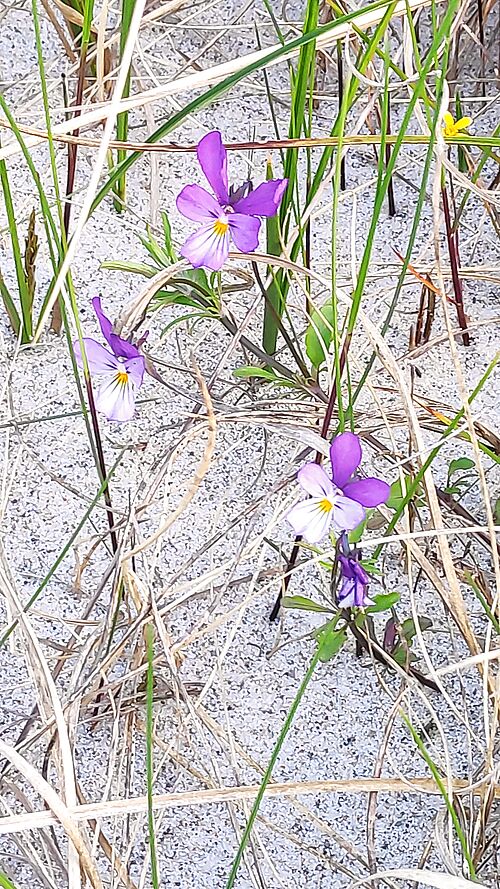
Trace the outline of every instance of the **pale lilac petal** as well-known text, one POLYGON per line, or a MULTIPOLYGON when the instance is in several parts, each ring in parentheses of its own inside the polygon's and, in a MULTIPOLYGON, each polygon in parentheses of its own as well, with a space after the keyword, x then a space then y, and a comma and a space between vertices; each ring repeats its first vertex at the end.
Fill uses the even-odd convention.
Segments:
POLYGON ((127 358, 133 358, 139 356, 139 351, 135 346, 123 339, 113 332, 112 323, 102 310, 100 297, 96 297, 92 299, 92 304, 100 325, 102 333, 110 346, 115 356, 127 358))
POLYGON ((136 387, 132 379, 125 383, 119 382, 116 373, 111 376, 108 376, 99 389, 96 396, 96 408, 106 416, 108 420, 119 422, 126 422, 133 418, 135 411, 135 407, 136 387))
POLYGON ((386 502, 390 493, 390 486, 385 482, 376 478, 357 479, 343 486, 343 493, 348 497, 356 501, 366 507, 375 507, 386 502))
MULTIPOLYGON (((84 338, 83 340, 87 361, 91 375, 95 375, 104 374, 116 371, 119 363, 117 358, 103 346, 92 338, 84 338)), ((77 339, 73 344, 76 361, 79 367, 83 367, 83 361, 81 353, 79 341, 77 339)))
POLYGON ((287 518, 297 535, 303 536, 310 543, 316 543, 323 539, 328 533, 331 522, 332 512, 321 508, 319 500, 315 498, 300 502, 288 513, 287 518))
POLYGON ((142 384, 145 368, 145 360, 143 356, 138 356, 140 357, 127 360, 123 365, 124 370, 126 370, 136 388, 139 389, 142 384))
POLYGON ((201 139, 197 147, 197 154, 200 165, 208 181, 212 188, 217 199, 221 204, 225 205, 229 203, 227 168, 227 157, 226 150, 223 145, 221 135, 217 130, 209 133, 201 139))
POLYGON ((269 217, 274 216, 277 212, 281 201, 288 184, 288 179, 275 179, 261 183, 256 189, 250 192, 247 196, 235 201, 233 197, 232 206, 236 212, 251 215, 269 217))
POLYGON ((191 220, 199 222, 209 222, 211 219, 219 217, 224 210, 211 194, 207 190, 196 184, 192 184, 184 187, 177 197, 176 202, 177 207, 180 213, 191 220))
POLYGON ((330 456, 332 468, 332 476, 334 484, 342 490, 361 462, 362 452, 359 437, 350 432, 344 432, 333 439, 330 448, 330 456))
POLYGON ((356 501, 341 495, 335 495, 333 501, 333 511, 332 523, 335 530, 338 534, 342 531, 349 531, 355 528, 362 522, 365 517, 365 512, 362 506, 356 501))
POLYGON ((229 223, 231 236, 237 248, 244 253, 252 252, 257 248, 259 239, 260 220, 255 217, 245 215, 238 213, 228 213, 227 219, 229 223))
POLYGON ((212 223, 202 226, 186 240, 180 251, 181 255, 185 258, 192 264, 194 268, 207 267, 212 270, 217 271, 221 269, 227 258, 229 251, 229 229, 222 235, 217 234, 212 223))
POLYGON ((334 489, 332 484, 324 469, 319 465, 315 463, 309 463, 300 469, 297 475, 297 479, 302 488, 313 497, 327 499, 332 501, 334 496, 334 489))

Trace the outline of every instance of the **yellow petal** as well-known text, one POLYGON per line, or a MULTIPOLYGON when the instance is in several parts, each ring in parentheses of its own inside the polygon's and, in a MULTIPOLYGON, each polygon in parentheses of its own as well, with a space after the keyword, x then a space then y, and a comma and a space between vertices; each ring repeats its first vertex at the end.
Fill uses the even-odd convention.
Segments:
POLYGON ((456 121, 454 125, 457 132, 466 128, 470 126, 472 122, 472 118, 465 116, 456 121))
POLYGON ((453 128, 455 125, 454 119, 451 113, 449 112, 445 112, 443 116, 444 123, 447 128, 453 128))

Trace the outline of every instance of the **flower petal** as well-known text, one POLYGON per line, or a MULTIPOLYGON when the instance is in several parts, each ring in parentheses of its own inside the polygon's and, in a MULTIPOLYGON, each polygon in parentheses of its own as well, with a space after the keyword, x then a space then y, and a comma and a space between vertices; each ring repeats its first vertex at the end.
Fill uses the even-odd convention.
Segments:
POLYGON ((297 475, 297 479, 302 488, 313 497, 333 501, 334 495, 334 488, 324 469, 319 465, 315 463, 309 463, 300 469, 297 475))
POLYGON ((241 251, 246 253, 254 251, 258 247, 259 233, 261 222, 255 217, 249 216, 237 212, 228 214, 228 219, 231 235, 237 248, 241 251))
POLYGON ((457 120, 454 125, 457 131, 463 130, 470 126, 472 122, 472 118, 468 117, 469 116, 464 116, 457 120))
POLYGON ((108 376, 99 389, 96 396, 96 408, 106 416, 108 420, 120 422, 125 422, 133 418, 135 410, 136 387, 131 377, 127 383, 118 382, 116 373, 108 376))
POLYGON ((181 249, 180 254, 184 257, 196 268, 203 266, 215 271, 220 270, 226 261, 229 251, 229 229, 223 234, 219 234, 215 231, 213 223, 208 223, 201 227, 187 239, 181 249))
POLYGON ((122 366, 124 370, 126 370, 137 390, 139 389, 142 384, 145 368, 145 360, 142 355, 137 358, 130 359, 124 362, 122 366))
POLYGON ((446 111, 443 115, 443 121, 445 125, 445 128, 451 130, 454 128, 455 124, 454 118, 450 112, 446 111))
MULTIPOLYGON (((92 338, 84 338, 83 341, 88 364, 91 375, 97 375, 115 372, 119 364, 118 359, 103 346, 92 338)), ((79 342, 77 339, 73 344, 76 361, 79 367, 83 367, 83 361, 79 342)))
POLYGON ((375 507, 386 502, 390 493, 390 486, 385 482, 376 478, 365 478, 350 482, 343 487, 343 493, 348 497, 356 501, 366 507, 375 507))
POLYGON ((184 187, 177 197, 175 202, 180 213, 189 219, 200 222, 209 222, 211 219, 219 217, 223 209, 211 194, 207 190, 196 184, 191 184, 184 187))
POLYGON ((275 179, 261 183, 256 189, 252 191, 245 197, 232 203, 235 212, 250 215, 270 217, 276 214, 283 196, 288 184, 288 179, 275 179))
POLYGON ((218 200, 221 204, 225 205, 229 202, 227 168, 227 157, 226 150, 223 145, 221 135, 217 130, 209 133, 199 141, 197 148, 197 156, 201 167, 218 200))
POLYGON ((110 346, 115 356, 127 358, 133 358, 139 355, 138 349, 130 343, 123 339, 113 332, 113 326, 110 320, 104 313, 101 307, 101 300, 99 296, 92 299, 92 304, 100 325, 102 333, 104 337, 110 346))
POLYGON ((320 501, 316 498, 312 498, 299 503, 288 513, 287 518, 297 535, 303 536, 310 543, 317 543, 327 534, 331 523, 332 512, 324 509, 320 506, 320 501))
POLYGON ((332 524, 336 532, 349 531, 357 527, 365 519, 365 511, 361 505, 356 501, 341 495, 335 495, 333 501, 332 520, 332 524))
POLYGON ((350 432, 344 432, 333 439, 330 448, 330 456, 332 467, 332 476, 334 485, 341 489, 344 487, 361 462, 362 452, 359 437, 350 432))

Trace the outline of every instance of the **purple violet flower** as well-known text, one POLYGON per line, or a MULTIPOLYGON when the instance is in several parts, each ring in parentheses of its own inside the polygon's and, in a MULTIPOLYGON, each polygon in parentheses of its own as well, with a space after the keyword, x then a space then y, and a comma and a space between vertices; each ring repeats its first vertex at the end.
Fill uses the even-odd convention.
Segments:
POLYGON ((197 184, 186 185, 177 197, 177 207, 180 213, 191 220, 202 223, 199 229, 187 238, 180 252, 196 269, 203 266, 215 271, 220 270, 228 257, 231 238, 239 250, 246 253, 257 249, 261 221, 256 217, 271 217, 276 214, 288 183, 287 179, 268 180, 260 184, 255 190, 251 190, 251 182, 246 182, 237 189, 228 189, 227 164, 227 154, 219 131, 212 131, 202 138, 197 147, 198 161, 216 197, 197 184))
MULTIPOLYGON (((129 421, 134 416, 136 395, 143 381, 145 360, 136 346, 113 333, 111 322, 102 311, 100 298, 96 297, 91 301, 104 337, 111 349, 111 352, 92 338, 83 338, 90 375, 103 377, 95 399, 96 407, 110 420, 121 422, 129 421)), ((84 367, 79 342, 75 341, 73 345, 78 366, 84 367)))
POLYGON ((287 517, 296 534, 303 536, 309 543, 317 543, 325 536, 331 527, 338 533, 355 529, 365 518, 365 507, 375 507, 385 502, 390 494, 390 486, 385 482, 376 478, 359 479, 354 475, 361 462, 362 452, 359 437, 350 432, 345 432, 333 439, 330 448, 332 475, 331 479, 322 467, 315 463, 306 464, 298 473, 297 479, 302 488, 310 495, 308 500, 302 501, 292 508, 287 517))
POLYGON ((337 591, 337 595, 338 603, 341 608, 364 608, 375 603, 368 596, 368 587, 370 580, 370 576, 359 562, 360 554, 359 550, 353 549, 347 556, 340 553, 338 556, 338 560, 341 570, 341 576, 337 591))

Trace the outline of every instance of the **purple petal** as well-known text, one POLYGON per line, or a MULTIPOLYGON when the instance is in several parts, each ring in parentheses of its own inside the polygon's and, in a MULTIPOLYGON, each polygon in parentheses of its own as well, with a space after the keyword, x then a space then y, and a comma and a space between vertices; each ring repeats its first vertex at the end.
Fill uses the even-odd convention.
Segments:
POLYGON ((311 496, 317 498, 323 498, 332 501, 334 497, 334 490, 331 482, 323 468, 319 465, 315 463, 310 463, 303 466, 297 475, 297 479, 302 488, 311 496))
POLYGON ((333 439, 330 448, 330 456, 332 468, 332 476, 334 484, 342 490, 360 464, 362 455, 361 447, 359 437, 350 432, 344 432, 333 439))
POLYGON ((139 389, 142 384, 145 368, 145 360, 143 356, 139 356, 139 357, 127 360, 123 363, 123 367, 128 374, 137 390, 139 389))
POLYGON ((138 349, 130 343, 123 339, 113 332, 112 323, 104 313, 101 307, 101 300, 99 296, 92 299, 92 304, 100 325, 102 333, 110 346, 115 356, 127 358, 136 358, 139 354, 138 349))
POLYGON ((350 531, 357 527, 365 518, 365 512, 362 506, 356 501, 341 495, 335 495, 333 502, 333 516, 332 523, 335 530, 338 534, 342 531, 350 531))
POLYGON ((96 396, 96 407, 101 412, 110 420, 118 422, 126 422, 133 418, 135 411, 135 399, 137 389, 131 377, 127 382, 121 382, 118 378, 118 374, 116 373, 107 377, 99 389, 96 396))
POLYGON ((303 536, 309 543, 317 543, 327 534, 331 523, 332 512, 321 508, 319 501, 315 498, 306 500, 299 503, 288 513, 287 518, 297 535, 303 536))
POLYGON ((226 261, 229 251, 229 230, 220 235, 215 231, 213 223, 208 223, 200 228, 186 240, 179 253, 184 257, 196 268, 203 266, 215 271, 220 270, 226 261))
MULTIPOLYGON (((91 375, 97 375, 116 372, 119 363, 117 358, 103 346, 92 338, 84 338, 83 340, 87 361, 91 375)), ((79 367, 83 367, 83 361, 81 353, 79 341, 75 341, 73 345, 76 361, 79 367)))
POLYGON ((213 218, 219 217, 224 210, 211 194, 207 190, 196 184, 192 184, 184 187, 177 197, 176 202, 177 207, 180 213, 189 219, 200 222, 208 222, 213 218))
POLYGON ((366 507, 375 507, 386 502, 390 493, 390 486, 385 482, 376 478, 357 479, 343 486, 343 491, 346 496, 356 501, 366 507))
POLYGON ((241 199, 232 202, 232 206, 236 212, 250 215, 270 217, 276 214, 283 196, 288 184, 288 179, 277 179, 267 181, 260 184, 257 188, 241 199))
POLYGON ((223 206, 229 203, 227 168, 227 157, 226 150, 223 145, 221 135, 217 130, 209 133, 201 139, 197 147, 197 154, 200 165, 208 181, 212 188, 217 199, 223 206))
POLYGON ((245 215, 238 213, 231 213, 227 216, 229 224, 232 238, 237 248, 244 253, 248 253, 254 251, 258 245, 260 225, 260 220, 255 217, 245 215))

